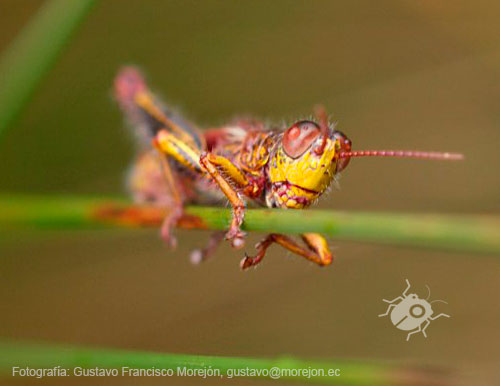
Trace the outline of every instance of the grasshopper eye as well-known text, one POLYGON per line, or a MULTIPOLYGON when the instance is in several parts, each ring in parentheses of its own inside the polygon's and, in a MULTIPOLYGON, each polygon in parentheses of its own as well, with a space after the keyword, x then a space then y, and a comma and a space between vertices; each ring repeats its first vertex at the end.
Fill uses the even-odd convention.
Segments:
POLYGON ((283 136, 283 140, 282 142, 285 153, 292 158, 296 158, 305 153, 308 148, 310 148, 315 141, 320 135, 321 131, 319 126, 315 122, 303 120, 296 123, 286 130, 283 136))
MULTIPOLYGON (((346 152, 351 152, 352 143, 346 135, 339 131, 334 131, 334 139, 338 146, 338 153, 346 152)), ((346 168, 350 160, 349 156, 345 158, 337 158, 337 166, 336 171, 337 173, 341 171, 346 168)))

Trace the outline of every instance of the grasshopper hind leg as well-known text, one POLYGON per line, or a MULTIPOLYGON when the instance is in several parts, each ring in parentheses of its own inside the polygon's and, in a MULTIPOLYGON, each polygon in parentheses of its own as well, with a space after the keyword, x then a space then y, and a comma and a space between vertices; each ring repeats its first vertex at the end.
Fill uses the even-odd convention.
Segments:
POLYGON ((167 206, 171 204, 172 198, 160 166, 158 156, 154 150, 143 154, 137 157, 128 174, 127 179, 127 187, 135 202, 139 204, 149 204, 167 206))
POLYGON ((161 207, 166 209, 166 214, 161 227, 161 237, 172 247, 176 247, 176 239, 172 234, 172 230, 183 213, 183 207, 186 196, 175 184, 172 170, 164 156, 156 151, 151 151, 140 156, 136 161, 128 177, 128 186, 135 200, 139 204, 150 204, 161 207))
MULTIPOLYGON (((177 195, 170 189, 168 175, 175 172, 167 165, 163 166, 167 171, 166 175, 162 167, 162 162, 159 157, 165 157, 156 151, 151 151, 138 157, 128 176, 128 188, 132 194, 135 202, 139 204, 159 206, 166 209, 166 214, 163 220, 160 233, 163 239, 172 247, 176 247, 176 240, 172 233, 172 229, 183 213, 183 207, 185 203, 192 202, 194 197, 189 187, 181 183, 185 180, 177 180, 181 185, 177 195)), ((211 257, 215 252, 218 246, 224 239, 225 231, 216 231, 211 236, 205 247, 193 250, 190 256, 190 260, 195 264, 201 263, 211 257)))

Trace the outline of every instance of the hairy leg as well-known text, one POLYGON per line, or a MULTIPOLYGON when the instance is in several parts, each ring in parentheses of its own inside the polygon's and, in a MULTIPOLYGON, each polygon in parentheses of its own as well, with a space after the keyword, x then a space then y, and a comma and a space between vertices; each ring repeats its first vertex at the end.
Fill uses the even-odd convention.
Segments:
POLYGON ((233 214, 229 229, 226 235, 226 239, 231 241, 234 248, 241 248, 244 244, 244 234, 241 229, 245 211, 245 204, 237 190, 231 185, 235 183, 238 187, 245 188, 249 184, 244 174, 228 160, 223 157, 217 156, 210 153, 203 153, 200 158, 200 163, 218 185, 229 201, 232 207, 233 214), (224 175, 219 171, 221 168, 224 172, 224 175))

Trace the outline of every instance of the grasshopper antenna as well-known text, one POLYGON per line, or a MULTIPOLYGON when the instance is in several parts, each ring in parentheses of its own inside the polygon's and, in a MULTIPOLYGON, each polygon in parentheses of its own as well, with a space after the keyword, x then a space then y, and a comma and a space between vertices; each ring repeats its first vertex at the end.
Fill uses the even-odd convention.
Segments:
POLYGON ((364 157, 384 157, 407 158, 423 159, 438 160, 464 160, 464 155, 460 153, 436 152, 413 151, 395 150, 362 150, 360 151, 340 152, 338 155, 339 158, 364 157))
POLYGON ((318 119, 321 132, 322 141, 320 145, 314 149, 315 153, 320 156, 322 155, 326 146, 327 140, 329 136, 330 129, 329 128, 328 115, 323 105, 319 105, 315 107, 315 114, 318 119))

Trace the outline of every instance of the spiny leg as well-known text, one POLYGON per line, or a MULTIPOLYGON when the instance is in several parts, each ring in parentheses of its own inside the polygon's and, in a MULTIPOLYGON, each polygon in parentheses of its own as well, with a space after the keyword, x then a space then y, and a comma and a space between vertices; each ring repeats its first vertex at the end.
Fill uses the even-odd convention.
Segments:
POLYGON ((256 245, 257 251, 257 255, 253 257, 246 255, 240 264, 241 268, 245 269, 260 263, 265 256, 267 250, 273 243, 277 243, 286 249, 311 261, 321 266, 325 266, 332 263, 333 258, 326 241, 322 236, 316 233, 307 233, 300 235, 308 248, 306 248, 298 244, 292 239, 285 235, 273 233, 269 235, 256 245))
POLYGON ((228 199, 232 207, 233 214, 229 229, 226 235, 226 239, 231 241, 233 247, 239 248, 244 245, 244 234, 240 228, 244 218, 245 208, 245 203, 240 197, 239 193, 231 186, 230 181, 242 188, 248 187, 248 181, 242 172, 228 160, 223 157, 208 153, 203 153, 200 158, 200 163, 210 175, 228 199), (227 177, 220 173, 218 168, 222 169, 227 177))

